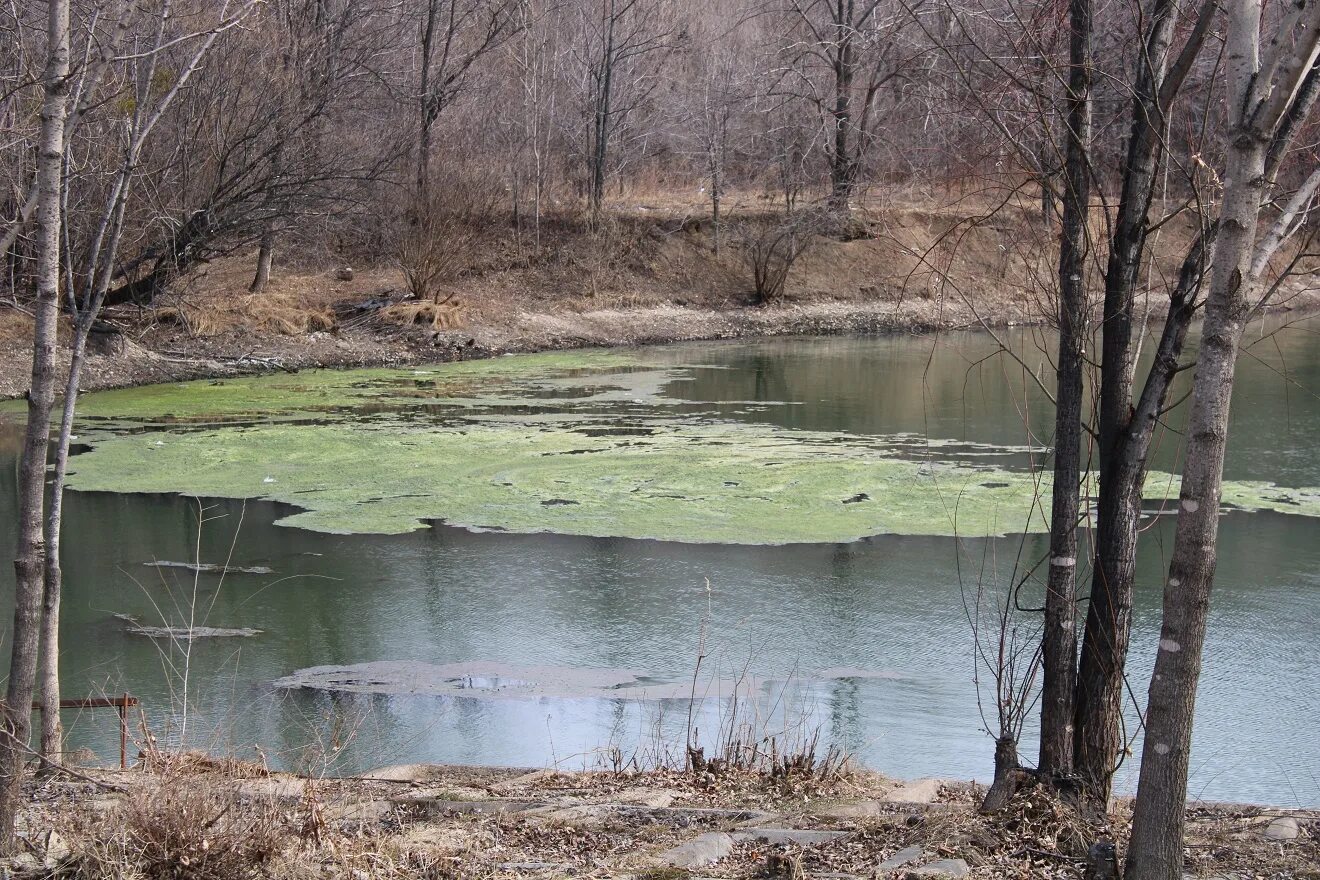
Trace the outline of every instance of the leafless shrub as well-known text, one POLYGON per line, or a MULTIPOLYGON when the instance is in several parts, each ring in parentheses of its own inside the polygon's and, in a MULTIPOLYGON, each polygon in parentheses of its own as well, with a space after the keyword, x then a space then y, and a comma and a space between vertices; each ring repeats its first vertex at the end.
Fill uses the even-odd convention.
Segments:
POLYGON ((820 224, 819 216, 811 212, 793 212, 782 218, 748 220, 743 223, 739 237, 744 261, 752 276, 753 292, 757 304, 764 305, 783 299, 789 273, 797 259, 809 248, 820 224))
POLYGON ((407 288, 415 298, 441 304, 451 299, 455 292, 442 293, 444 284, 460 277, 477 263, 482 243, 494 221, 499 193, 490 176, 454 172, 433 180, 425 193, 416 196, 405 213, 394 252, 394 260, 404 275, 407 288))
POLYGON ((67 868, 75 877, 141 877, 150 880, 245 880, 269 875, 267 870, 289 839, 280 810, 271 798, 248 796, 234 775, 168 773, 152 777, 126 795, 116 811, 73 831, 72 855, 67 868))

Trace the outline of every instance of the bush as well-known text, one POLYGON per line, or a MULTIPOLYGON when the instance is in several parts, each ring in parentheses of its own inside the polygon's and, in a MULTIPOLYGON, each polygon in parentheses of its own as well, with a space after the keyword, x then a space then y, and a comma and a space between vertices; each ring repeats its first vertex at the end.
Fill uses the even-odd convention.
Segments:
POLYGON ((739 236, 743 258, 752 275, 753 294, 757 303, 763 305, 782 299, 785 292, 789 272, 796 261, 809 247, 819 224, 819 218, 812 212, 794 212, 783 218, 749 221, 743 224, 739 236))
POLYGON ((111 826, 87 829, 78 835, 85 845, 75 847, 74 871, 81 877, 141 877, 150 880, 247 880, 263 876, 289 837, 282 815, 271 798, 247 796, 235 779, 222 776, 172 774, 150 781, 126 795, 117 812, 101 820, 111 826))
POLYGON ((477 262, 483 240, 494 221, 499 190, 488 177, 455 173, 437 177, 431 183, 427 193, 415 195, 401 221, 393 259, 405 276, 405 282, 413 297, 440 304, 454 295, 441 296, 442 285, 460 277, 477 262))

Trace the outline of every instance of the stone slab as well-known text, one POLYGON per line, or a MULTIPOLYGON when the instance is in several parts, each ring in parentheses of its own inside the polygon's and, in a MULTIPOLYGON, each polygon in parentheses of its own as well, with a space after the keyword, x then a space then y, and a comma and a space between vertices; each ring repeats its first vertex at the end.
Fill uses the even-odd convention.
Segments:
POLYGON ((690 868, 714 864, 732 853, 736 844, 735 838, 725 832, 709 832, 692 839, 661 854, 660 858, 665 864, 677 867, 690 868))

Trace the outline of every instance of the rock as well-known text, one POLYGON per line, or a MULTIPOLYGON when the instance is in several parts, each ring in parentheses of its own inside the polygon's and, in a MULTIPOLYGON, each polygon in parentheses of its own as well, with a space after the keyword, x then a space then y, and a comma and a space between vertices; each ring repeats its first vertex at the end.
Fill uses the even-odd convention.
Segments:
POLYGON ((917 844, 900 850, 880 863, 877 867, 876 872, 881 874, 897 870, 923 858, 925 854, 923 848, 917 844))
POLYGON ((127 349, 127 341, 123 334, 113 328, 103 329, 94 325, 87 338, 87 350, 91 355, 103 357, 118 357, 124 355, 127 349))
POLYGON ((482 814, 513 813, 544 809, 549 806, 546 802, 508 799, 466 800, 455 800, 442 797, 413 797, 403 796, 392 800, 397 805, 404 805, 421 808, 432 814, 482 814))
POLYGON ((1278 841, 1289 841, 1298 838, 1300 831, 1298 821, 1293 817, 1280 817, 1271 821, 1264 832, 1264 836, 1268 839, 1278 841))
POLYGON ((405 765, 395 765, 377 768, 363 774, 362 779, 392 782, 413 782, 418 783, 431 781, 438 777, 442 774, 442 768, 435 765, 425 764, 409 764, 405 765))
POLYGON ((941 859, 927 864, 907 872, 907 878, 963 878, 969 876, 970 869, 967 863, 961 859, 941 859))
POLYGON ((688 868, 712 864, 730 855, 735 847, 735 840, 731 835, 721 832, 709 832, 667 851, 659 856, 666 865, 688 868))
POLYGON ((662 789, 637 788, 620 791, 615 799, 618 803, 656 808, 666 808, 671 806, 676 796, 674 792, 662 789))
POLYGON ((905 783, 885 794, 881 800, 886 803, 902 803, 925 804, 935 803, 945 782, 939 779, 928 778, 905 783))
POLYGON ((878 801, 869 800, 845 802, 821 806, 811 811, 814 815, 833 818, 863 818, 879 816, 889 812, 885 805, 878 801))
MULTIPOLYGON (((24 874, 40 872, 44 872, 45 866, 37 857, 29 853, 22 853, 7 860, 4 864, 15 874, 24 874)), ((5 872, 2 876, 9 876, 5 872)))
POLYGON ((45 867, 54 868, 70 856, 72 851, 68 844, 57 831, 51 830, 46 834, 44 847, 45 853, 44 859, 45 867))
POLYGON ((500 793, 524 787, 553 778, 558 774, 558 770, 548 769, 538 769, 490 785, 489 790, 496 793, 500 793))
POLYGON ((555 807, 530 811, 547 820, 577 825, 584 824, 588 825, 599 824, 608 819, 613 811, 610 805, 581 804, 567 807, 555 807))
POLYGON ((808 830, 773 828, 756 828, 735 832, 731 836, 738 842, 754 840, 773 845, 813 846, 847 836, 848 832, 823 830, 808 830))

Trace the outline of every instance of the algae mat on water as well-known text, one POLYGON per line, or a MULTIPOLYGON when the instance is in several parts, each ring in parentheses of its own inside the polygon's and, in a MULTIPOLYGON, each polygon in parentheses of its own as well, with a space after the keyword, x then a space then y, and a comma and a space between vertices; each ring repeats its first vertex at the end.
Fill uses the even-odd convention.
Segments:
MULTIPOLYGON (((604 349, 488 358, 412 368, 318 369, 298 372, 173 383, 111 390, 80 395, 77 413, 81 422, 158 423, 224 420, 277 415, 293 417, 310 412, 321 413, 366 407, 404 406, 451 399, 486 390, 530 385, 550 379, 560 381, 573 376, 611 376, 622 382, 628 371, 643 368, 633 353, 604 349)), ((26 404, 18 400, 0 402, 0 414, 23 415, 26 404)))
MULTIPOLYGON (((765 544, 850 541, 878 534, 985 536, 1046 529, 1037 496, 1048 497, 1049 485, 1032 473, 899 457, 883 440, 782 430, 756 424, 675 423, 596 431, 560 425, 474 424, 414 429, 396 424, 249 426, 195 432, 122 435, 104 439, 75 460, 70 486, 83 490, 177 493, 207 497, 266 498, 304 508, 282 524, 337 533, 397 533, 415 529, 432 519, 470 528, 719 543, 765 544)), ((1320 491, 1283 489, 1267 484, 1232 483, 1225 487, 1225 501, 1244 508, 1320 515, 1320 491)), ((1177 495, 1169 476, 1154 474, 1147 489, 1158 498, 1177 495)))
MULTIPOLYGON (((782 429, 758 422, 714 419, 677 411, 682 398, 662 394, 682 373, 682 366, 648 364, 632 352, 593 351, 512 357, 419 368, 334 371, 169 385, 90 395, 83 400, 84 427, 101 426, 82 438, 91 449, 72 459, 71 489, 275 500, 302 508, 281 523, 331 533, 395 533, 418 529, 431 519, 474 529, 742 544, 845 542, 879 534, 988 536, 1047 529, 1040 499, 1049 497, 1048 478, 1024 470, 967 463, 1020 454, 1026 450, 897 435, 885 437, 782 429)), ((1266 483, 1228 483, 1224 502, 1244 509, 1320 515, 1320 490, 1283 489, 1266 483)), ((1176 482, 1167 475, 1151 474, 1147 497, 1176 498, 1176 482)))

